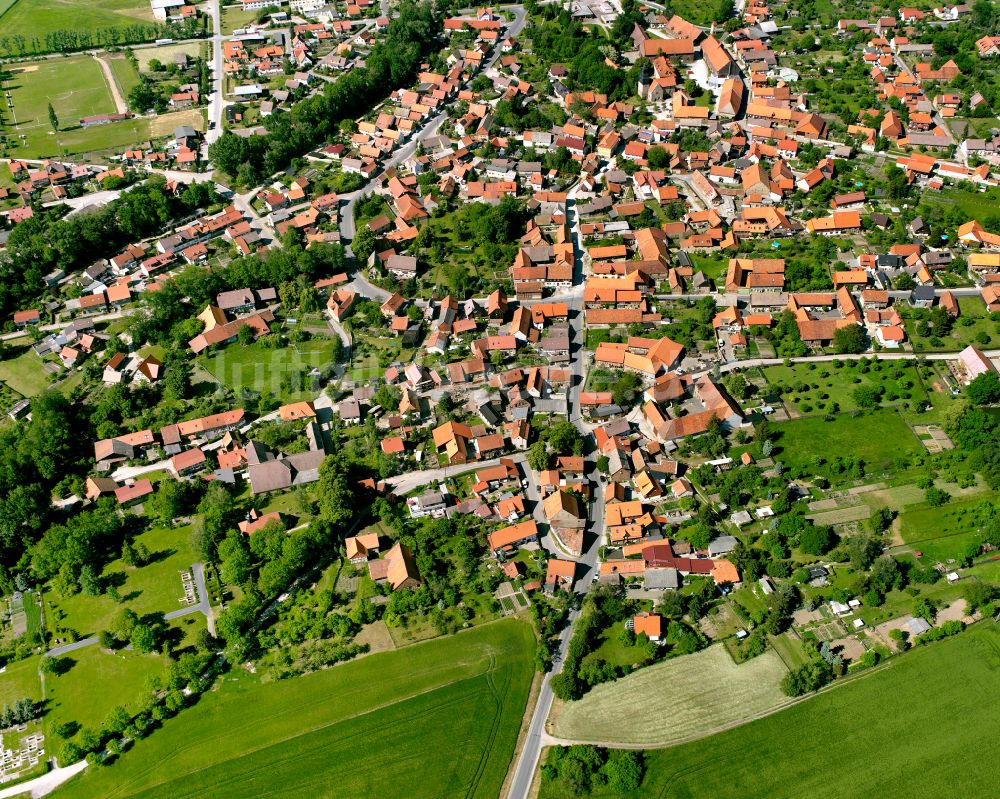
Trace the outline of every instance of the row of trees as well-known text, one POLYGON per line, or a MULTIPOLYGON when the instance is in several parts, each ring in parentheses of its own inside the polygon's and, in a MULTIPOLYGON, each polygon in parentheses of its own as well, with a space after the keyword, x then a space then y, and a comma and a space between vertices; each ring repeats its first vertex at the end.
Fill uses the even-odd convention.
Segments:
POLYGON ((429 3, 416 3, 408 1, 399 6, 399 16, 391 22, 384 40, 375 46, 365 60, 364 67, 356 68, 326 87, 324 91, 294 106, 289 113, 268 117, 266 135, 243 138, 227 131, 209 148, 209 156, 214 165, 235 178, 240 185, 251 186, 334 135, 341 120, 357 118, 365 113, 392 91, 406 85, 413 79, 420 64, 432 50, 439 32, 439 24, 429 3))

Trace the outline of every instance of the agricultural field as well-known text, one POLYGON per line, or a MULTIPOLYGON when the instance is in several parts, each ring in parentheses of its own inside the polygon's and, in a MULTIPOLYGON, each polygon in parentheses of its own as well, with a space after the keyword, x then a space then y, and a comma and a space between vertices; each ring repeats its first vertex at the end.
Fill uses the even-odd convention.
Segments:
POLYGON ((0 27, 4 36, 20 35, 27 38, 41 37, 48 33, 65 30, 92 31, 108 28, 123 27, 140 23, 153 23, 153 18, 150 4, 144 0, 16 0, 12 3, 3 3, 7 10, 0 15, 0 27))
POLYGON ((522 621, 507 620, 398 652, 380 653, 292 680, 262 685, 250 675, 224 677, 221 690, 204 695, 195 706, 137 745, 113 765, 84 774, 53 794, 60 799, 229 795, 285 797, 317 796, 428 797, 497 797, 504 779, 518 733, 532 677, 533 633, 522 621), (420 779, 399 779, 416 767, 420 779), (333 768, 331 764, 354 764, 358 767, 333 768))
MULTIPOLYGON (((821 694, 752 723, 678 747, 646 752, 646 776, 634 799, 737 799, 795 799, 806 796, 823 799, 870 796, 906 796, 918 799, 946 796, 989 796, 995 793, 996 773, 990 766, 956 768, 1000 732, 1000 720, 992 709, 1000 694, 996 673, 1000 665, 1000 630, 995 622, 983 622, 963 634, 912 652, 873 672, 864 673, 821 694)), ((563 799, 569 795, 562 786, 544 783, 540 799, 563 799)), ((593 797, 618 796, 601 787, 594 787, 593 797)))
POLYGON ((630 744, 667 744, 708 734, 714 730, 772 710, 788 700, 779 690, 779 683, 786 670, 777 654, 771 651, 737 666, 721 644, 697 653, 672 659, 641 670, 618 681, 595 686, 583 699, 565 704, 555 723, 554 735, 563 739, 630 744))
POLYGON ((880 410, 855 416, 837 415, 830 421, 818 417, 804 418, 776 424, 772 428, 780 433, 774 456, 790 469, 816 474, 816 458, 821 455, 828 461, 837 456, 861 459, 866 465, 866 473, 873 473, 889 468, 896 456, 916 454, 924 448, 897 412, 890 410, 880 410), (831 449, 830 442, 836 442, 836 448, 831 449))
POLYGON ((331 363, 331 340, 327 338, 316 338, 309 341, 281 349, 269 349, 258 343, 245 346, 233 344, 218 352, 201 359, 202 366, 216 379, 237 393, 244 389, 284 396, 294 393, 288 385, 288 380, 316 368, 323 368, 331 363))

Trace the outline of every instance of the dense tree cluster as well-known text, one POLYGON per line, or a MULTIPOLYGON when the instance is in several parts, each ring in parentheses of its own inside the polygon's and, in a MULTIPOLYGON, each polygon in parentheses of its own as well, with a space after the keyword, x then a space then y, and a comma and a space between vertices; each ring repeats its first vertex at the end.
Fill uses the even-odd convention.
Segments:
POLYGON ((570 747, 551 747, 541 771, 543 784, 548 783, 558 786, 563 794, 578 796, 588 795, 596 788, 600 788, 603 796, 606 789, 617 796, 631 796, 639 787, 646 772, 642 752, 627 750, 610 750, 589 745, 575 745, 570 747))

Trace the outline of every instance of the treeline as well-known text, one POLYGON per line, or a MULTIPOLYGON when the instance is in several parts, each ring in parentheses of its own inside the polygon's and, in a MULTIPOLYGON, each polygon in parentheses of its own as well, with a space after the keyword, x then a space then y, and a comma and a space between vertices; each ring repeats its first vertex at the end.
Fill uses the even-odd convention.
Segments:
POLYGON ((395 89, 408 85, 414 78, 421 63, 434 48, 439 29, 430 4, 406 2, 399 8, 399 17, 391 22, 384 41, 376 45, 365 60, 365 66, 353 70, 317 94, 294 106, 289 113, 271 116, 265 121, 270 131, 265 135, 242 138, 228 131, 209 147, 209 156, 213 164, 245 186, 253 185, 334 135, 340 122, 363 115, 395 89))
POLYGON ((90 49, 117 47, 154 41, 159 38, 192 38, 205 35, 201 21, 191 19, 168 26, 141 23, 93 30, 67 29, 55 30, 40 36, 26 36, 19 34, 0 36, 0 57, 20 57, 50 53, 64 53, 90 49))
POLYGON ((70 273, 84 268, 96 260, 112 256, 128 244, 160 231, 170 223, 218 200, 213 187, 206 183, 193 183, 177 195, 169 193, 164 178, 157 176, 123 194, 107 205, 95 211, 64 217, 65 208, 35 209, 35 215, 14 227, 7 242, 7 256, 0 264, 0 318, 7 320, 14 310, 29 306, 41 296, 45 289, 44 276, 57 268, 70 273))

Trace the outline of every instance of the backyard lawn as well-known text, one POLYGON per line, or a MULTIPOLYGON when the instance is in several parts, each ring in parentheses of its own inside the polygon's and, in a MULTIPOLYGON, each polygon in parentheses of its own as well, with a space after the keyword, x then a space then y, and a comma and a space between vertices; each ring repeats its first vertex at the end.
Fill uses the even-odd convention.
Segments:
POLYGON ((292 680, 261 685, 249 675, 226 675, 221 691, 208 693, 194 706, 139 743, 111 767, 84 774, 55 793, 56 798, 94 797, 259 796, 280 797, 326 796, 415 797, 497 797, 510 761, 532 678, 533 635, 530 627, 520 621, 506 620, 398 652, 380 653, 292 680))
POLYGON ((580 700, 566 703, 556 721, 554 733, 557 737, 574 740, 611 741, 627 744, 665 744, 707 734, 714 729, 771 710, 787 700, 777 687, 786 670, 777 654, 770 651, 737 666, 721 644, 694 654, 673 658, 641 670, 617 681, 596 686, 580 700))
MULTIPOLYGON (((892 410, 880 410, 855 416, 839 415, 828 421, 818 417, 804 418, 776 424, 772 428, 780 434, 773 455, 791 469, 813 474, 819 471, 835 480, 839 476, 830 472, 830 461, 836 457, 861 459, 866 465, 864 470, 869 474, 890 468, 896 456, 913 454, 923 450, 919 440, 898 414, 892 410), (816 460, 821 457, 827 462, 821 465, 816 460)), ((846 472, 839 477, 850 477, 846 472)))
POLYGON ((284 396, 294 392, 289 390, 289 380, 314 368, 321 368, 331 363, 332 345, 331 340, 326 338, 317 338, 279 349, 269 349, 257 344, 246 345, 233 344, 199 361, 217 380, 236 392, 244 389, 284 396))
MULTIPOLYGON (((685 745, 646 752, 646 776, 634 799, 757 799, 800 799, 846 799, 885 796, 937 799, 943 796, 991 796, 996 794, 996 770, 978 757, 984 743, 1000 736, 1000 717, 993 711, 1000 694, 996 673, 1000 666, 1000 632, 994 622, 985 622, 958 636, 902 656, 880 670, 862 674, 819 695, 757 721, 685 745)), ((543 784, 540 799, 563 799, 570 796, 560 785, 543 784)), ((597 786, 593 797, 620 796, 597 786)))
POLYGON ((30 349, 15 357, 0 360, 0 380, 13 390, 25 397, 33 397, 42 393, 49 384, 49 377, 43 370, 43 361, 30 349))
POLYGON ((904 314, 904 323, 909 337, 916 352, 958 351, 971 344, 986 348, 995 347, 1000 339, 1000 323, 993 321, 987 313, 985 304, 981 297, 976 296, 964 297, 957 297, 961 314, 953 325, 950 332, 942 338, 920 336, 917 331, 918 321, 914 316, 915 311, 904 314), (990 337, 984 344, 983 335, 990 337))

